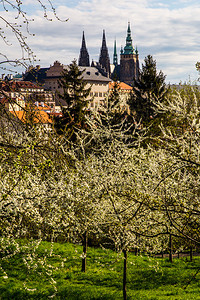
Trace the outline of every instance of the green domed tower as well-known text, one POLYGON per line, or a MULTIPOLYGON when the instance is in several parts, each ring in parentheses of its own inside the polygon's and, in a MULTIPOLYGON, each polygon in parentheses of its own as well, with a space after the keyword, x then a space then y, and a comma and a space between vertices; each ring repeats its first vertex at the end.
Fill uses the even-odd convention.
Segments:
POLYGON ((124 82, 130 85, 134 85, 134 81, 137 80, 139 71, 139 58, 138 51, 134 49, 133 45, 132 44, 132 39, 131 35, 130 22, 128 22, 128 27, 127 31, 126 44, 123 51, 123 49, 121 49, 120 60, 120 81, 124 82))

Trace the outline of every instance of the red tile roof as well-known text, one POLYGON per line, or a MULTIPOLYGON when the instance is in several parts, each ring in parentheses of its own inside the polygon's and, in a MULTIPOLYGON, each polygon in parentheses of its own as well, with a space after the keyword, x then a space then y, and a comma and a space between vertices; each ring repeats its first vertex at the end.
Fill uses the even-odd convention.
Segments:
MULTIPOLYGON (((51 124, 52 122, 52 121, 49 117, 49 116, 46 112, 41 110, 36 109, 32 112, 33 114, 33 122, 36 124, 51 124)), ((11 111, 11 113, 24 123, 26 123, 28 120, 28 111, 24 110, 20 110, 22 111, 11 111)))
MULTIPOLYGON (((123 82, 119 82, 118 85, 119 87, 123 92, 124 90, 131 91, 132 89, 133 88, 129 85, 123 82)), ((115 82, 111 82, 110 84, 109 82, 109 90, 114 88, 114 86, 115 82)))
POLYGON ((24 88, 25 89, 42 89, 44 88, 34 83, 27 81, 11 81, 7 82, 5 81, 1 81, 0 84, 0 89, 8 91, 16 91, 24 88))

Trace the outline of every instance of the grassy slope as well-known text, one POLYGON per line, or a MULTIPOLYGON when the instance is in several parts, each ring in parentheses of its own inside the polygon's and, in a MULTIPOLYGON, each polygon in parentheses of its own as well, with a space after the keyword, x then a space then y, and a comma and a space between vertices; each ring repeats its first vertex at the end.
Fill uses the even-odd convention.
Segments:
MULTIPOLYGON (((87 299, 105 299, 112 300, 122 299, 122 284, 123 260, 121 255, 109 250, 105 250, 89 248, 87 259, 87 271, 85 274, 80 272, 81 266, 81 257, 82 247, 71 244, 54 244, 54 254, 45 260, 45 256, 50 250, 46 252, 50 245, 49 243, 42 243, 39 249, 38 256, 40 260, 36 265, 34 259, 30 264, 33 266, 29 269, 25 267, 20 255, 16 256, 11 260, 2 262, 2 266, 7 273, 8 277, 7 280, 0 276, 0 299, 52 299, 48 297, 55 294, 52 278, 56 281, 57 293, 53 299, 87 299), (46 265, 46 269, 41 268, 42 264, 46 265), (37 289, 32 292, 31 289, 37 289)), ((143 257, 136 257, 129 252, 128 259, 128 276, 127 289, 128 299, 176 299, 195 300, 200 299, 200 274, 198 274, 185 290, 184 287, 195 273, 200 263, 200 257, 195 258, 194 262, 189 262, 184 259, 175 260, 172 265, 166 260, 143 257)))

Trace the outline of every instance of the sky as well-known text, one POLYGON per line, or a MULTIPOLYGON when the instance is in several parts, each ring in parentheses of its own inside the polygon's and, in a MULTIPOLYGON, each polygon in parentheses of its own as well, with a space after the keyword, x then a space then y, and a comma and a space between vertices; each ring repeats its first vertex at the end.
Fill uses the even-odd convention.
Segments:
MULTIPOLYGON (((133 46, 138 48, 139 53, 140 67, 144 62, 144 58, 150 54, 156 60, 157 66, 157 71, 162 70, 166 77, 166 83, 175 84, 187 82, 193 82, 197 80, 199 75, 195 68, 196 61, 200 61, 200 1, 192 0, 170 0, 166 1, 148 0, 57 0, 52 2, 56 9, 56 14, 62 20, 60 21, 52 14, 48 0, 42 0, 47 8, 47 15, 54 21, 49 21, 45 18, 42 10, 37 0, 24 0, 22 6, 28 18, 35 20, 30 22, 29 30, 34 36, 27 34, 23 24, 23 18, 16 19, 16 11, 7 6, 9 12, 5 12, 1 1, 0 8, 1 16, 12 23, 22 24, 21 30, 27 37, 27 42, 36 55, 37 61, 35 64, 41 65, 41 67, 48 67, 57 60, 64 64, 69 64, 74 58, 78 60, 81 44, 83 30, 84 29, 87 48, 90 56, 90 61, 94 60, 98 62, 102 38, 102 33, 104 29, 106 33, 106 39, 111 63, 113 60, 113 53, 114 41, 116 38, 118 53, 118 61, 120 56, 120 48, 125 46, 128 22, 130 22, 133 42, 133 46)), ((1 39, 1 53, 13 58, 20 56, 20 50, 16 39, 10 31, 8 27, 5 32, 9 42, 9 47, 1 39)), ((0 27, 3 28, 2 24, 2 18, 0 19, 0 27)), ((11 0, 14 4, 15 0, 11 0)))

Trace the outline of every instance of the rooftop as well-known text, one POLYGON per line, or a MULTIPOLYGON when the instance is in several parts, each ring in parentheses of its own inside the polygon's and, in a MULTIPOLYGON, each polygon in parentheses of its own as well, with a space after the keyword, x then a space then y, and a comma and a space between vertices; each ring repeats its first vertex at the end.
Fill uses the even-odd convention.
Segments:
MULTIPOLYGON (((121 90, 126 90, 131 91, 133 88, 129 85, 123 82, 119 82, 118 85, 121 90)), ((113 89, 115 82, 110 82, 109 85, 109 89, 113 89)))

